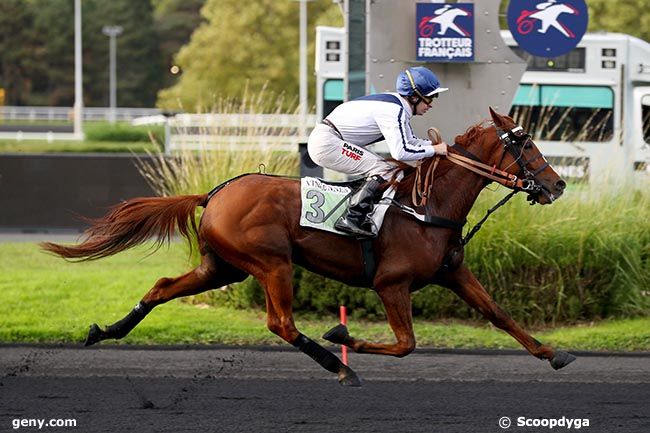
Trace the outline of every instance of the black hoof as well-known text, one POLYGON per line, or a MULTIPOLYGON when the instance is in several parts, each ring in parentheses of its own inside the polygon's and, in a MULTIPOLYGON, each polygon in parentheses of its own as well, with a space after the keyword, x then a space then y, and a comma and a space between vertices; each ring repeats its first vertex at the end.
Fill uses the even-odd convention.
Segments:
POLYGON ((562 351, 555 351, 555 357, 549 361, 552 367, 556 370, 558 370, 566 366, 576 360, 575 356, 569 353, 562 351))
POLYGON ((105 332, 101 330, 101 328, 96 324, 91 324, 88 335, 85 341, 84 346, 90 346, 99 342, 106 338, 105 332))
POLYGON ((340 385, 344 386, 359 387, 363 385, 361 379, 353 370, 346 366, 338 373, 338 378, 340 385))
POLYGON ((344 345, 349 341, 349 333, 347 328, 344 324, 339 324, 324 334, 322 338, 333 343, 344 345))

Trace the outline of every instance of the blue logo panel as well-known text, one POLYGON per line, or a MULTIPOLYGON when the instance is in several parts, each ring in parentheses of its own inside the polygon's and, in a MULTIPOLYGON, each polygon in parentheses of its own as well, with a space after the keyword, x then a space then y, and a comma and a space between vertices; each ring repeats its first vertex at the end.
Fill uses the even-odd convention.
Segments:
POLYGON ((438 3, 417 3, 416 8, 416 57, 417 61, 440 62, 470 62, 474 60, 474 3, 454 3, 450 4, 438 3))
POLYGON ((507 18, 510 30, 514 38, 522 49, 535 56, 551 58, 566 54, 577 46, 587 29, 588 21, 588 11, 585 0, 511 0, 508 7, 507 18))

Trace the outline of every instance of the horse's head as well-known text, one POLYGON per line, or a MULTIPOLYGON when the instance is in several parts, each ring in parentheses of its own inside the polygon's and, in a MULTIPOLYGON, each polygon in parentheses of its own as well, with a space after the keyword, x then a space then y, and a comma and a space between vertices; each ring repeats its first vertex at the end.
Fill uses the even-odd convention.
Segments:
POLYGON ((477 156, 486 164, 516 176, 521 180, 521 185, 517 188, 527 193, 531 202, 543 204, 550 204, 562 195, 566 184, 548 163, 530 136, 508 116, 498 114, 490 106, 490 113, 495 127, 483 129, 482 138, 471 133, 472 139, 467 135, 456 137, 456 142, 464 146, 466 150, 477 156))

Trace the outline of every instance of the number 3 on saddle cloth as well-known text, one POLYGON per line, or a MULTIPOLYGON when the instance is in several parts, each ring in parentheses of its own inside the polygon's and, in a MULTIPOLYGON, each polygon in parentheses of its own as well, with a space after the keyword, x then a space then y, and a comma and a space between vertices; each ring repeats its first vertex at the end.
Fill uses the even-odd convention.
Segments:
MULTIPOLYGON (((347 182, 330 182, 312 177, 302 177, 301 182, 301 214, 300 225, 331 232, 346 236, 352 236, 338 230, 334 226, 337 220, 347 211, 349 204, 349 199, 363 181, 363 179, 347 182)), ((385 190, 380 201, 376 202, 373 211, 368 217, 373 223, 378 234, 390 202, 396 191, 391 187, 385 190)))

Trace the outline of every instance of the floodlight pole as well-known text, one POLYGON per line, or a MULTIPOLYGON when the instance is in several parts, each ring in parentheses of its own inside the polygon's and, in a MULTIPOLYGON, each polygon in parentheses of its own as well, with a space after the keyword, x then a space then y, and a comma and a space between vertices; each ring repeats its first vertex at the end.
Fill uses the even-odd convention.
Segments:
POLYGON ((116 119, 116 39, 123 31, 123 27, 119 26, 104 26, 102 29, 103 34, 109 37, 109 91, 110 93, 109 98, 110 100, 109 105, 110 109, 109 114, 109 123, 115 123, 116 119))
POLYGON ((82 60, 82 33, 81 28, 82 24, 81 13, 81 0, 75 0, 74 6, 75 8, 75 18, 74 23, 75 39, 75 99, 73 111, 73 121, 74 125, 73 129, 75 138, 79 140, 83 139, 83 126, 82 122, 83 118, 83 91, 82 60))
POLYGON ((307 74, 307 0, 300 0, 300 49, 299 53, 300 60, 299 64, 300 80, 299 92, 300 102, 300 125, 299 136, 304 140, 306 136, 306 123, 308 99, 307 82, 308 81, 307 74))
POLYGON ((299 29, 299 126, 298 135, 301 140, 306 139, 308 102, 308 95, 307 54, 307 41, 308 43, 307 32, 308 23, 307 16, 307 2, 313 0, 294 0, 300 2, 299 17, 300 26, 299 29))

